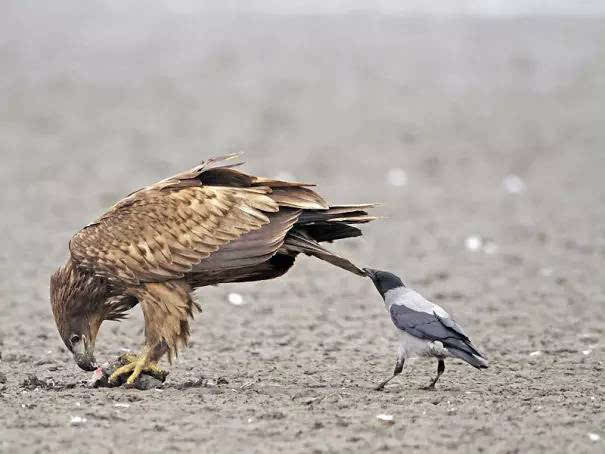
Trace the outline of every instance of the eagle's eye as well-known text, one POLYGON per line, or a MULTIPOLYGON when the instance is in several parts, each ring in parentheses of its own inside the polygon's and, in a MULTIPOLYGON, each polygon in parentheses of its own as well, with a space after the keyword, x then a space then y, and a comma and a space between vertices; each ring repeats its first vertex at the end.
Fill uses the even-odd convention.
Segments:
POLYGON ((71 345, 73 345, 79 342, 80 340, 80 336, 76 334, 75 334, 71 336, 70 341, 71 345))

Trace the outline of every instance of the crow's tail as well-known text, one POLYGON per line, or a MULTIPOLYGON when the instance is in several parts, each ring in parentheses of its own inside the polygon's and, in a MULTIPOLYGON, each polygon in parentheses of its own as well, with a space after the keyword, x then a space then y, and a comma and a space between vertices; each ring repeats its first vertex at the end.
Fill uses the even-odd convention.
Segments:
POLYGON ((483 356, 466 351, 461 350, 456 348, 449 347, 448 350, 452 356, 459 358, 476 368, 482 369, 484 368, 488 368, 489 364, 487 359, 483 356))

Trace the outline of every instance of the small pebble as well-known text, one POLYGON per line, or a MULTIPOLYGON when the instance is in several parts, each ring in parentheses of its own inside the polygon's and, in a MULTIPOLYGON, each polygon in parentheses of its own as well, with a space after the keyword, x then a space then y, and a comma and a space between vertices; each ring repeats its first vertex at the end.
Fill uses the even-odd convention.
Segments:
POLYGON ((392 423, 394 422, 394 418, 393 415, 385 414, 380 414, 375 417, 379 420, 388 423, 392 423))
POLYGON ((583 349, 582 354, 587 355, 588 355, 593 351, 590 349, 586 349, 588 350, 584 350, 583 349))
POLYGON ((588 436, 591 441, 595 442, 600 440, 600 435, 595 433, 588 433, 588 436))
POLYGON ((229 293, 228 295, 228 299, 229 303, 230 303, 237 306, 245 304, 244 300, 241 294, 235 293, 229 293))
POLYGON ((542 352, 540 351, 534 351, 530 353, 529 356, 538 356, 542 354, 542 352))
POLYGON ((75 426, 84 424, 85 422, 86 424, 87 419, 79 416, 71 416, 70 420, 70 424, 75 426))
POLYGON ((468 250, 475 251, 479 250, 482 246, 483 242, 481 238, 477 236, 470 236, 465 239, 465 246, 468 250))
POLYGON ((400 168, 393 168, 388 171, 386 179, 387 179, 388 183, 394 186, 400 187, 406 185, 408 180, 406 172, 400 168))
POLYGON ((517 175, 512 174, 506 176, 503 180, 502 184, 507 193, 512 194, 518 194, 526 190, 526 186, 523 180, 517 175))

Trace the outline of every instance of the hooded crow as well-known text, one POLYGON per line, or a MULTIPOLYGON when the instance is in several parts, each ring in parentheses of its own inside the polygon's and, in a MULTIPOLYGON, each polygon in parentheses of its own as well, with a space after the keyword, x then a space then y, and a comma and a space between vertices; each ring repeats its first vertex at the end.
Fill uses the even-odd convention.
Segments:
POLYGON ((406 287, 399 277, 389 272, 364 268, 367 276, 371 278, 382 297, 392 320, 400 335, 400 345, 396 364, 393 375, 378 385, 375 390, 381 390, 392 379, 401 373, 406 359, 421 356, 438 358, 437 375, 425 389, 433 389, 436 383, 445 370, 444 358, 453 357, 461 359, 478 369, 488 368, 488 361, 477 349, 460 326, 451 318, 445 310, 438 305, 431 302, 415 291, 406 287))

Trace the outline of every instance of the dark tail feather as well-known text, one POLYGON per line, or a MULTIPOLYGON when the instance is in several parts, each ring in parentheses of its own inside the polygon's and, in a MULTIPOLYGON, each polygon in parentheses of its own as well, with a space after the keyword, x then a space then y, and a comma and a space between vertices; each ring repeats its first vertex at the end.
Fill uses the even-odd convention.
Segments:
POLYGON ((473 354, 459 349, 450 347, 448 349, 451 355, 463 360, 474 367, 479 369, 488 368, 488 360, 482 356, 473 354))
POLYGON ((356 204, 352 205, 339 205, 331 206, 326 210, 306 210, 302 212, 297 223, 303 225, 308 225, 320 222, 328 222, 352 224, 362 223, 366 223, 376 219, 374 216, 369 216, 366 210, 375 207, 377 204, 356 204))
POLYGON ((324 248, 315 240, 306 236, 303 232, 292 230, 288 234, 282 247, 286 249, 287 253, 294 254, 302 253, 311 256, 313 256, 360 276, 365 276, 365 272, 347 259, 337 255, 324 248))
POLYGON ((374 204, 359 204, 355 205, 344 205, 332 206, 325 210, 303 210, 293 228, 288 234, 282 247, 288 255, 301 253, 313 256, 360 276, 365 276, 365 272, 347 259, 336 254, 326 249, 318 243, 323 242, 329 242, 340 239, 362 236, 361 230, 349 224, 367 223, 377 218, 369 215, 366 210, 375 206, 374 204))

